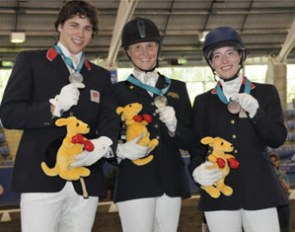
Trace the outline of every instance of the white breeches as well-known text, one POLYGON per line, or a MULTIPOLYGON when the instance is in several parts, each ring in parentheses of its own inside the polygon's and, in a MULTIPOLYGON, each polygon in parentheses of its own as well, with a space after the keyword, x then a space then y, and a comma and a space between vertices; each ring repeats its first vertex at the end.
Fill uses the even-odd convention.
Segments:
POLYGON ((64 188, 60 192, 54 193, 21 193, 21 222, 22 232, 91 232, 91 231, 95 218, 98 201, 98 197, 90 197, 86 199, 76 193, 71 182, 67 182, 64 188))
POLYGON ((116 203, 117 205, 122 226, 124 232, 176 232, 177 230, 179 219, 181 207, 181 197, 170 197, 164 194, 160 197, 138 199, 125 201, 116 203))
POLYGON ((209 229, 210 232, 242 232, 242 227, 244 232, 280 232, 278 217, 276 208, 266 208, 268 209, 254 210, 243 210, 245 209, 237 210, 229 210, 207 211, 204 212, 209 229))

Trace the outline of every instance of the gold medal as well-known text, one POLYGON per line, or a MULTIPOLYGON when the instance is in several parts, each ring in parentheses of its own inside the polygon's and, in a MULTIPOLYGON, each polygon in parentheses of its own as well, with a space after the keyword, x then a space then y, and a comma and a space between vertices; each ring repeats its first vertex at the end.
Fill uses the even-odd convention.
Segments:
POLYGON ((154 103, 157 108, 161 108, 166 106, 167 104, 167 98, 164 96, 158 96, 154 99, 154 103))
POLYGON ((69 78, 69 82, 72 83, 82 83, 83 81, 83 76, 78 72, 74 72, 70 74, 69 78))
POLYGON ((237 114, 241 111, 241 107, 239 103, 237 101, 229 100, 231 101, 227 104, 227 108, 229 112, 233 114, 237 114))

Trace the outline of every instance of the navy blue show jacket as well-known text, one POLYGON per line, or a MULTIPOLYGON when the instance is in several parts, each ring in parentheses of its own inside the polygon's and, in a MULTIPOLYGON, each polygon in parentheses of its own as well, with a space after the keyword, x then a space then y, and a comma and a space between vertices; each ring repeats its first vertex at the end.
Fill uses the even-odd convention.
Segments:
MULTIPOLYGON (((47 51, 30 51, 22 52, 18 55, 4 94, 0 110, 0 114, 1 120, 5 128, 23 130, 23 132, 17 152, 13 174, 12 190, 19 192, 56 192, 61 190, 66 182, 58 176, 54 177, 46 176, 41 168, 40 164, 44 161, 53 166, 55 163, 56 152, 60 143, 66 134, 66 128, 54 126, 55 121, 50 112, 50 106, 49 99, 55 97, 65 85, 69 84, 69 71, 61 56, 52 48, 47 51)), ((91 132, 89 134, 91 138, 96 138, 103 135, 109 137, 113 142, 115 148, 118 134, 119 124, 115 111, 116 107, 116 103, 113 93, 110 74, 107 70, 85 60, 81 72, 84 78, 85 88, 79 90, 80 94, 78 105, 72 107, 69 111, 64 113, 61 117, 67 117, 72 114, 81 120, 89 124, 91 132)), ((103 159, 89 167, 91 175, 84 178, 88 192, 90 196, 106 196, 106 188, 102 171, 103 159)), ((79 181, 73 181, 75 191, 82 195, 82 189, 79 181)))
MULTIPOLYGON (((154 159, 149 163, 139 167, 127 159, 122 160, 118 166, 118 172, 117 181, 114 194, 114 201, 117 202, 134 199, 153 197, 157 197, 166 194, 171 197, 179 197, 186 198, 190 196, 190 191, 186 169, 187 168, 181 155, 180 149, 187 149, 189 145, 191 120, 190 119, 191 107, 185 83, 180 81, 172 80, 171 86, 169 90, 165 95, 168 100, 168 105, 173 107, 176 113, 177 121, 177 129, 174 137, 169 136, 167 127, 159 119, 154 102, 155 95, 151 97, 147 91, 128 82, 124 81, 115 84, 115 93, 119 106, 124 106, 130 103, 137 102, 143 105, 142 114, 150 114, 152 117, 152 122, 147 125, 150 135, 150 139, 157 138, 159 142, 158 146, 150 153, 154 155, 154 159)), ((164 88, 166 83, 164 78, 161 74, 155 86, 160 89, 164 88)))
MULTIPOLYGON (((190 150, 191 160, 189 168, 191 172, 198 166, 205 161, 208 149, 208 147, 200 143, 201 138, 206 136, 219 137, 223 138, 232 143, 234 147, 232 154, 236 157, 240 164, 239 169, 231 169, 230 174, 225 178, 225 183, 233 188, 233 194, 230 196, 221 195, 218 199, 214 199, 201 189, 201 196, 199 204, 199 208, 203 211, 224 210, 236 210, 242 208, 248 210, 256 210, 288 204, 288 200, 280 185, 271 161, 267 152, 267 147, 277 148, 283 144, 286 138, 287 132, 283 120, 283 116, 279 97, 275 87, 267 84, 252 83, 251 95, 259 101, 259 107, 257 113, 252 119, 248 117, 244 118, 240 118, 237 114, 231 114, 224 103, 220 101, 215 91, 209 91, 196 97, 194 101, 192 118, 193 122, 193 140, 190 150)), ((242 86, 241 92, 245 91, 242 86)))

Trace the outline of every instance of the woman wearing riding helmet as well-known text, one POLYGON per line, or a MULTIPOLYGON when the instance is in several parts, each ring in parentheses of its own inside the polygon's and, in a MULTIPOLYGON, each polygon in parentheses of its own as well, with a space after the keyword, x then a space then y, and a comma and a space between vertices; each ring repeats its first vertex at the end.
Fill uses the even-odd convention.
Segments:
MULTIPOLYGON (((115 84, 115 94, 118 101, 118 105, 123 107, 134 102, 142 104, 143 108, 140 113, 150 115, 152 119, 147 126, 151 139, 157 138, 159 143, 151 153, 153 157, 152 161, 140 166, 132 161, 151 155, 147 147, 137 144, 140 137, 118 145, 116 154, 119 160, 117 181, 113 199, 117 204, 122 226, 124 232, 153 232, 157 231, 166 232, 177 232, 182 198, 190 197, 190 191, 185 164, 180 153, 179 149, 187 149, 190 136, 190 120, 191 106, 185 83, 180 81, 170 79, 157 71, 161 37, 157 26, 150 20, 146 18, 135 18, 127 23, 124 27, 122 35, 122 44, 134 68, 127 80, 115 84)), ((121 133, 122 141, 124 136, 126 125, 122 125, 121 133)))
POLYGON ((240 72, 246 57, 245 46, 239 34, 233 29, 229 27, 220 27, 210 31, 206 36, 203 50, 204 56, 214 75, 220 78, 215 88, 196 97, 194 101, 192 118, 194 142, 189 150, 191 155, 190 172, 198 185, 214 185, 221 175, 218 169, 207 169, 213 164, 206 160, 208 148, 200 143, 201 138, 207 136, 220 137, 232 143, 234 147, 232 154, 236 157, 240 165, 238 169, 232 169, 226 178, 225 183, 233 188, 233 193, 229 197, 222 194, 216 200, 202 190, 198 209, 204 211, 210 232, 259 232, 265 231, 270 232, 279 232, 279 225, 276 206, 288 204, 288 200, 281 187, 267 152, 267 146, 277 148, 284 143, 287 133, 284 123, 280 101, 276 88, 271 85, 252 82, 240 72))

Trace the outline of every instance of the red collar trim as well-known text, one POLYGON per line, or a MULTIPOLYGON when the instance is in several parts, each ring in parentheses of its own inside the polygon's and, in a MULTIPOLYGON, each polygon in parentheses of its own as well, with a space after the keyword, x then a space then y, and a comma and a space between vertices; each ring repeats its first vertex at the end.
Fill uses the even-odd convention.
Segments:
POLYGON ((52 47, 48 49, 46 56, 48 60, 53 61, 56 57, 58 54, 56 50, 52 47))
MULTIPOLYGON (((255 88, 257 86, 255 84, 251 82, 251 88, 250 86, 251 90, 255 88)), ((246 78, 244 75, 242 83, 244 86, 246 83, 246 78)))
MULTIPOLYGON (((46 56, 49 61, 53 61, 59 54, 58 53, 54 48, 55 47, 52 47, 48 49, 47 52, 46 56)), ((91 65, 87 59, 84 59, 84 64, 87 70, 90 71, 91 69, 91 65)))
POLYGON ((91 65, 87 59, 84 60, 84 64, 89 72, 91 69, 91 65))

